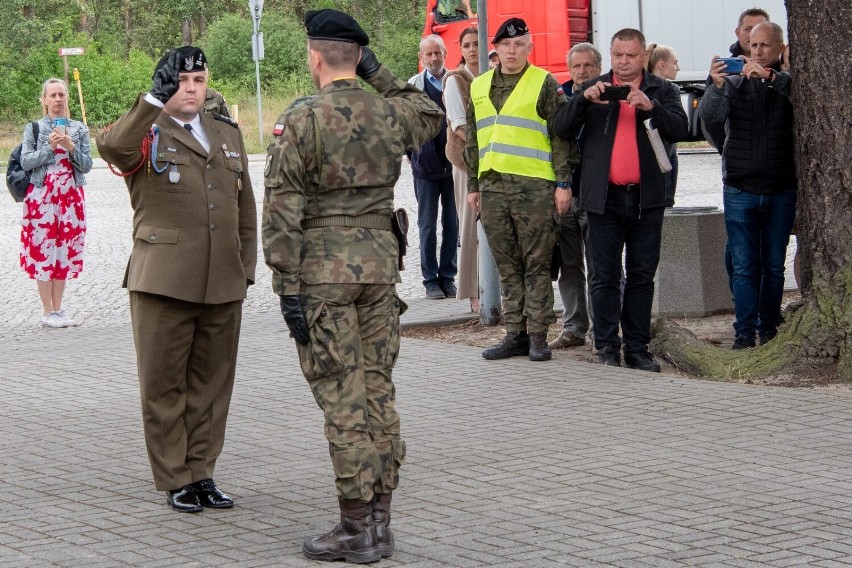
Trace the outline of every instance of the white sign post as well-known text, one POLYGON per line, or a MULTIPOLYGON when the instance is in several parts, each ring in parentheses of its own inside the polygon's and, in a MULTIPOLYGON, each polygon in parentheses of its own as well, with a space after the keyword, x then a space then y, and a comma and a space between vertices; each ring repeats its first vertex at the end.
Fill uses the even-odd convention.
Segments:
POLYGON ((263 130, 262 107, 260 78, 259 61, 263 59, 264 54, 263 43, 263 34, 259 31, 261 15, 263 7, 263 0, 248 0, 249 7, 253 20, 252 55, 256 68, 256 82, 258 109, 258 132, 260 145, 263 146, 263 130))
POLYGON ((64 78, 67 87, 69 84, 68 76, 69 74, 68 56, 77 56, 85 54, 85 48, 79 47, 75 47, 73 48, 60 48, 58 51, 59 55, 63 57, 64 73, 64 78))

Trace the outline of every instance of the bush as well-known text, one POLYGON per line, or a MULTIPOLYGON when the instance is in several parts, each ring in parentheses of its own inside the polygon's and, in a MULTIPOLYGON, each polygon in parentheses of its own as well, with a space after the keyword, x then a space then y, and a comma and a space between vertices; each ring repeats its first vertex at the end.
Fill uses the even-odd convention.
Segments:
MULTIPOLYGON (((252 21, 232 14, 223 16, 208 27, 202 46, 210 63, 211 76, 218 82, 227 85, 223 90, 235 93, 253 93, 256 89, 255 65, 252 56, 252 21)), ((264 58, 260 63, 261 90, 290 90, 295 87, 309 87, 310 77, 306 63, 305 34, 302 25, 291 18, 273 12, 263 16, 261 30, 267 30, 264 34, 264 58)))

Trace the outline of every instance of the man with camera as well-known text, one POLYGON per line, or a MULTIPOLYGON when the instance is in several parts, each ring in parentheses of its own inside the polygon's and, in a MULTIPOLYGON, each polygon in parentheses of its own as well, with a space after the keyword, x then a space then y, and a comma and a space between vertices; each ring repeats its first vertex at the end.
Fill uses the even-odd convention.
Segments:
POLYGON ((780 323, 780 306, 782 301, 786 252, 795 215, 797 196, 792 105, 789 97, 791 82, 789 73, 781 70, 781 57, 784 50, 783 29, 777 24, 766 21, 754 26, 750 35, 751 58, 746 60, 740 72, 733 75, 726 61, 714 57, 710 70, 713 87, 708 89, 699 106, 701 121, 727 123, 728 134, 722 157, 724 213, 732 264, 731 281, 735 311, 733 350, 756 346, 756 333, 761 344, 773 339, 780 323))
POLYGON ((650 339, 650 317, 654 291, 654 278, 659 258, 664 208, 674 204, 674 188, 670 172, 663 173, 653 150, 643 121, 650 119, 662 138, 668 152, 672 143, 686 138, 688 121, 681 104, 678 88, 665 80, 649 74, 644 70, 646 41, 641 31, 627 28, 616 32, 611 41, 611 72, 583 83, 583 94, 572 97, 556 115, 555 130, 560 137, 572 140, 582 128, 584 141, 581 163, 582 174, 579 188, 572 188, 580 209, 586 211, 593 264, 591 290, 595 346, 600 364, 621 366, 621 343, 624 347, 624 362, 627 367, 659 373, 660 365, 647 350, 650 339), (624 268, 626 276, 622 305, 620 289, 622 254, 626 249, 624 268), (619 339, 619 322, 623 335, 619 339))

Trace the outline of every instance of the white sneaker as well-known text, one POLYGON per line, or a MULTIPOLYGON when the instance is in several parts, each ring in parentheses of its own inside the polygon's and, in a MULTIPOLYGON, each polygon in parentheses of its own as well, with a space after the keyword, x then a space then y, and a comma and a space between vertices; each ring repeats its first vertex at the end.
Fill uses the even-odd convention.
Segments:
POLYGON ((42 317, 42 325, 46 327, 55 328, 59 328, 64 327, 63 322, 58 312, 51 312, 46 315, 42 317))
POLYGON ((56 311, 51 312, 42 318, 42 325, 51 328, 59 328, 70 327, 78 325, 76 321, 69 318, 65 315, 64 310, 56 311))
POLYGON ((76 321, 70 318, 65 314, 64 310, 57 311, 59 312, 54 312, 58 317, 61 324, 57 327, 71 327, 79 325, 76 321))

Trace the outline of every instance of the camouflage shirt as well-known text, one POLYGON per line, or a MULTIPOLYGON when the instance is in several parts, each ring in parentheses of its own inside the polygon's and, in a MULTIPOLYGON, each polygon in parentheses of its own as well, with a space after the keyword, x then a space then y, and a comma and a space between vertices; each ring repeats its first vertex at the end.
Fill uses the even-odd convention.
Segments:
POLYGON ((437 133, 444 115, 424 92, 398 79, 384 66, 369 81, 383 97, 363 90, 355 78, 338 79, 328 84, 314 97, 286 111, 278 118, 266 160, 262 232, 265 260, 273 272, 273 290, 280 295, 299 295, 301 281, 310 284, 337 283, 398 283, 397 242, 391 230, 336 225, 310 228, 311 222, 335 216, 387 220, 388 224, 392 214, 394 186, 400 174, 402 157, 406 151, 417 150, 437 133))
MULTIPOLYGON (((552 158, 557 181, 570 181, 574 169, 580 161, 576 140, 565 141, 554 133, 553 119, 556 112, 567 100, 560 85, 552 75, 548 75, 540 92, 536 108, 538 115, 546 120, 552 149, 552 158)), ((478 179, 479 151, 477 140, 475 108, 473 104, 468 104, 466 128, 467 144, 463 153, 468 172, 468 192, 480 192, 480 181, 486 181, 482 190, 501 192, 525 191, 531 187, 541 187, 542 180, 525 176, 495 172, 488 172, 483 180, 478 179)), ((507 75, 501 74, 499 65, 493 74, 489 99, 499 113, 524 73, 507 75)), ((528 63, 524 71, 529 67, 528 63)))

